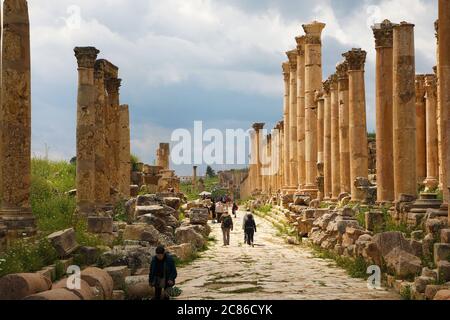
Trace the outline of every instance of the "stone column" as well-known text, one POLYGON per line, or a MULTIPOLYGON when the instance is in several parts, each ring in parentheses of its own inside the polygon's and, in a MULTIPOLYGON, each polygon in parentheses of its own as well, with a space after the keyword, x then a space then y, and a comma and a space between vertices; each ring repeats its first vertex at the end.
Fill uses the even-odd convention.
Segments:
POLYGON ((320 91, 316 91, 317 114, 317 160, 318 164, 319 164, 323 165, 324 161, 324 116, 325 102, 323 93, 322 88, 320 91))
POLYGON ((426 113, 425 90, 425 75, 416 75, 415 80, 415 88, 416 98, 415 102, 416 110, 416 158, 417 183, 422 185, 426 176, 427 178, 427 165, 426 126, 426 113))
POLYGON ((119 193, 126 198, 130 198, 131 172, 131 161, 130 138, 130 128, 129 109, 129 105, 121 105, 120 108, 120 158, 120 166, 119 193))
POLYGON ((394 175, 395 197, 397 202, 401 194, 417 196, 416 151, 416 146, 415 141, 416 135, 415 90, 415 67, 414 44, 414 25, 403 22, 400 25, 394 26, 393 44, 394 86, 393 122, 394 134, 394 175))
POLYGON ((379 24, 372 27, 375 39, 376 55, 376 146, 377 150, 376 154, 377 170, 377 201, 381 203, 394 201, 394 186, 393 145, 393 111, 392 107, 393 101, 393 25, 388 19, 379 24))
POLYGON ((79 214, 86 216, 93 214, 95 209, 95 114, 96 116, 95 107, 96 89, 94 83, 94 72, 95 62, 99 51, 92 47, 78 47, 74 49, 78 64, 78 74, 79 78, 78 93, 77 124, 77 168, 76 176, 77 198, 77 207, 79 214))
POLYGON ((306 173, 306 180, 303 192, 310 194, 314 199, 317 195, 318 189, 316 178, 317 174, 317 111, 315 103, 315 91, 320 90, 322 85, 322 59, 321 36, 322 32, 326 25, 318 22, 314 22, 310 24, 302 25, 306 35, 305 38, 305 151, 306 173))
MULTIPOLYGON (((448 169, 450 166, 450 149, 448 146, 448 137, 450 133, 450 120, 446 117, 450 116, 449 108, 450 109, 450 0, 439 0, 439 62, 438 71, 440 90, 440 98, 441 108, 447 120, 445 125, 446 131, 445 139, 442 143, 446 146, 444 161, 445 166, 444 171, 446 175, 446 183, 445 187, 450 187, 450 177, 448 169)), ((448 192, 444 199, 447 204, 448 202, 448 192)), ((449 214, 449 225, 450 223, 450 212, 449 214)))
POLYGON ((197 190, 197 168, 198 168, 197 166, 193 166, 193 171, 192 184, 193 190, 197 190))
POLYGON ((332 196, 332 174, 331 170, 332 166, 331 149, 331 125, 332 121, 331 112, 331 95, 330 90, 331 82, 329 79, 323 82, 324 102, 324 153, 323 157, 324 163, 324 196, 325 200, 330 200, 332 196))
POLYGON ((270 196, 272 192, 273 187, 271 182, 272 174, 272 163, 273 159, 271 156, 272 137, 271 133, 266 136, 267 143, 266 148, 266 169, 265 173, 266 181, 266 193, 270 196))
POLYGON ((288 57, 290 66, 290 80, 289 101, 290 141, 290 149, 289 153, 290 157, 289 161, 290 165, 290 188, 295 191, 298 187, 298 149, 297 126, 297 98, 297 59, 298 53, 297 49, 287 52, 288 57))
POLYGON ((261 131, 264 127, 265 123, 256 123, 252 125, 255 131, 256 135, 255 134, 256 158, 256 189, 260 191, 262 190, 262 173, 261 152, 262 154, 261 145, 261 131))
POLYGON ((256 169, 255 169, 257 161, 256 158, 256 139, 255 135, 256 135, 254 131, 250 131, 250 135, 251 155, 249 169, 250 187, 250 191, 253 192, 256 188, 256 169))
POLYGON ((298 149, 298 178, 299 190, 301 190, 305 183, 305 173, 306 169, 305 162, 305 37, 301 36, 296 38, 298 55, 297 56, 297 127, 298 149))
POLYGON ((426 165, 427 171, 427 176, 424 182, 427 191, 435 191, 439 184, 438 177, 439 172, 438 153, 438 143, 437 120, 437 88, 435 75, 427 75, 425 79, 426 99, 426 157, 427 161, 426 165))
POLYGON ((169 170, 170 168, 169 160, 170 154, 170 147, 169 143, 160 143, 159 148, 157 151, 157 166, 164 168, 161 170, 169 170))
POLYGON ((284 155, 283 153, 284 161, 284 189, 291 187, 290 178, 290 118, 290 66, 288 62, 282 64, 283 69, 284 83, 284 142, 283 140, 284 148, 284 155))
POLYGON ((95 156, 95 202, 96 207, 100 209, 105 207, 110 200, 110 186, 107 174, 106 161, 106 121, 107 107, 105 83, 105 67, 103 61, 100 60, 95 62, 94 81, 96 91, 95 108, 95 134, 94 138, 95 140, 94 144, 95 156))
POLYGON ((332 74, 329 79, 330 83, 330 102, 331 132, 331 182, 332 200, 336 201, 338 198, 341 191, 340 170, 340 141, 339 118, 339 101, 338 82, 338 78, 336 74, 332 74))
POLYGON ((278 124, 279 134, 279 189, 281 193, 281 191, 285 185, 284 182, 284 169, 285 171, 284 162, 284 153, 285 155, 284 148, 284 121, 280 121, 278 124))
POLYGON ((120 161, 119 157, 120 141, 120 113, 119 109, 120 103, 119 91, 121 84, 121 80, 115 77, 111 77, 106 80, 106 86, 108 94, 108 119, 107 123, 108 133, 108 137, 107 141, 109 150, 108 152, 109 160, 109 178, 111 187, 119 191, 119 179, 120 161))
POLYGON ((0 192, 1 196, 0 221, 6 226, 8 235, 6 239, 13 239, 17 237, 34 235, 36 231, 36 223, 31 210, 30 199, 31 165, 31 117, 30 40, 28 10, 27 1, 6 0, 4 3, 2 61, 1 79, 2 78, 0 109, 0 192))
POLYGON ((346 62, 344 62, 337 65, 336 70, 337 70, 338 82, 339 110, 339 119, 340 161, 340 182, 341 184, 340 193, 351 193, 350 166, 350 152, 349 129, 349 89, 348 66, 346 62))
POLYGON ((362 201, 366 200, 366 193, 357 188, 355 181, 359 178, 368 178, 368 147, 367 136, 366 113, 364 68, 366 56, 366 52, 360 49, 353 49, 343 55, 346 59, 348 65, 349 85, 349 130, 350 152, 350 168, 351 190, 351 197, 353 201, 362 201))

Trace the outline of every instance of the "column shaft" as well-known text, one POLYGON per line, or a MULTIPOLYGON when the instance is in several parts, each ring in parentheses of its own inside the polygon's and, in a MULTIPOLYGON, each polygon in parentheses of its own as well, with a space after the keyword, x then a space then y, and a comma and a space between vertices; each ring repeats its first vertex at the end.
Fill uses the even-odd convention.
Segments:
POLYGON ((315 102, 315 92, 321 89, 322 83, 322 59, 321 34, 326 24, 315 22, 303 26, 306 35, 305 40, 305 150, 306 178, 304 191, 314 197, 317 196, 317 157, 317 110, 315 102))
POLYGON ((416 136, 415 88, 415 70, 414 47, 414 25, 402 22, 400 25, 394 27, 393 43, 394 69, 394 110, 393 114, 394 132, 394 175, 395 199, 398 200, 401 194, 417 196, 416 151, 416 146, 415 142, 416 136))
POLYGON ((341 184, 340 193, 351 193, 350 166, 350 152, 349 129, 349 90, 348 67, 347 63, 343 62, 337 66, 338 82, 339 108, 339 125, 340 147, 340 180, 341 184))
POLYGON ((290 68, 289 63, 285 62, 287 63, 283 63, 284 87, 284 142, 284 155, 283 153, 284 159, 284 187, 287 188, 291 185, 290 178, 290 98, 290 68))
POLYGON ((364 201, 366 196, 364 192, 357 188, 355 182, 357 178, 368 178, 368 147, 367 136, 366 113, 365 88, 364 71, 364 67, 366 56, 366 52, 359 49, 354 49, 344 54, 348 63, 349 85, 349 130, 350 152, 350 167, 351 189, 351 196, 353 201, 364 201))
POLYGON ((297 126, 298 117, 297 114, 298 113, 297 106, 297 77, 298 79, 297 70, 297 59, 298 53, 297 49, 287 52, 287 55, 289 59, 290 69, 290 79, 289 102, 290 140, 290 149, 289 153, 290 159, 289 158, 290 168, 290 183, 289 187, 294 191, 298 186, 298 149, 297 126))
POLYGON ((424 177, 427 177, 427 154, 426 137, 427 139, 426 130, 426 113, 425 90, 425 75, 416 75, 415 87, 416 97, 415 103, 416 109, 416 159, 417 181, 418 184, 422 184, 424 180, 424 177))
POLYGON ((331 199, 332 195, 332 159, 331 152, 332 148, 331 131, 332 127, 331 102, 331 98, 330 87, 332 81, 328 80, 323 83, 324 99, 324 157, 323 155, 324 163, 324 197, 326 200, 331 199))
POLYGON ((298 54, 297 59, 297 121, 298 154, 298 181, 299 189, 301 190, 305 183, 305 173, 306 169, 305 160, 305 37, 296 37, 298 54))
POLYGON ((8 240, 25 235, 34 235, 36 231, 36 223, 31 211, 30 197, 31 169, 31 89, 30 34, 27 2, 23 0, 19 1, 5 0, 4 4, 3 17, 3 37, 2 56, 0 112, 0 191, 1 197, 0 220, 7 228, 8 240))
POLYGON ((77 122, 77 166, 76 175, 77 197, 77 209, 80 214, 85 216, 93 214, 95 209, 95 120, 96 111, 95 108, 96 91, 94 83, 94 65, 99 51, 92 47, 85 47, 81 48, 77 47, 74 51, 78 62, 78 74, 79 78, 78 93, 77 122))
POLYGON ((393 25, 390 21, 386 20, 372 28, 374 33, 376 50, 376 144, 377 197, 377 202, 391 202, 395 200, 394 190, 393 141, 393 111, 392 107, 393 101, 393 25))
POLYGON ((338 82, 338 78, 336 74, 330 76, 330 87, 331 129, 331 171, 332 179, 331 177, 332 193, 332 199, 337 200, 341 191, 341 175, 340 146, 340 137, 339 122, 340 118, 339 111, 339 99, 338 82))
POLYGON ((126 198, 130 198, 131 172, 131 162, 130 139, 130 128, 129 109, 129 105, 121 105, 120 108, 120 157, 120 166, 119 193, 126 198))

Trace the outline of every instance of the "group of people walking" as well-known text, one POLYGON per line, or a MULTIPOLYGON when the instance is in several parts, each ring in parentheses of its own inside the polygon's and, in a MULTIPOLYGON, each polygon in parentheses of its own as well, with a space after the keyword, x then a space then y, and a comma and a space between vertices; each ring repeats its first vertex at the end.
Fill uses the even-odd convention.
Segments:
MULTIPOLYGON (((216 221, 217 223, 221 223, 221 227, 223 235, 223 246, 230 246, 230 235, 234 228, 233 217, 237 219, 237 213, 238 207, 236 203, 233 203, 232 208, 232 215, 229 214, 227 205, 221 202, 212 205, 211 210, 213 214, 213 221, 216 221)), ((243 228, 245 237, 244 242, 250 246, 254 247, 254 235, 256 231, 256 223, 253 214, 249 213, 244 216, 243 223, 243 228)))

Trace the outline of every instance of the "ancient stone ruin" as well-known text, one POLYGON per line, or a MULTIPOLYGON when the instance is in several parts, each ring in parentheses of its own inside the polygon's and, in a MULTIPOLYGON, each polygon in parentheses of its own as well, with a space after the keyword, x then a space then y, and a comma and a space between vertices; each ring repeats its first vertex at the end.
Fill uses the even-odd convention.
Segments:
POLYGON ((439 289, 448 289, 450 278, 449 208, 448 141, 449 76, 450 12, 448 1, 440 1, 439 19, 436 23, 436 35, 438 39, 437 67, 428 74, 416 75, 415 68, 414 25, 406 22, 395 23, 385 20, 373 26, 376 54, 376 138, 368 135, 366 120, 366 103, 364 74, 366 50, 354 48, 342 54, 343 60, 336 59, 336 72, 324 79, 322 75, 322 33, 326 24, 315 21, 302 26, 305 34, 295 38, 295 48, 287 52, 287 61, 282 63, 284 83, 284 104, 282 118, 268 136, 262 135, 263 123, 254 123, 251 135, 251 161, 247 175, 240 186, 242 199, 251 198, 249 209, 257 210, 263 204, 272 205, 272 216, 284 219, 312 244, 340 255, 356 259, 362 258, 369 264, 384 266, 389 270, 388 284, 399 289, 410 286, 415 299, 432 299, 439 289), (411 235, 408 239, 402 232, 389 231, 387 223, 408 228, 411 235), (273 160, 268 162, 270 170, 262 170, 261 162, 267 163, 267 159, 273 160), (440 287, 434 285, 435 281, 448 284, 440 287))

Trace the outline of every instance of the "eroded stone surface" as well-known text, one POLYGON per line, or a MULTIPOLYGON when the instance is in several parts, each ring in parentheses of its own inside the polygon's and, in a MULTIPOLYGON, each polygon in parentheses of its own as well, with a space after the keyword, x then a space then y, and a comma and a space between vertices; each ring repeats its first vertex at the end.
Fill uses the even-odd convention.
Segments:
POLYGON ((255 235, 255 248, 243 244, 244 237, 242 229, 243 212, 238 212, 234 230, 231 234, 231 246, 222 248, 222 237, 220 225, 212 224, 213 234, 219 241, 211 245, 210 249, 190 265, 179 269, 178 285, 183 291, 179 299, 229 299, 233 300, 242 299, 246 300, 261 299, 324 299, 328 300, 339 299, 399 299, 398 295, 390 291, 381 291, 369 290, 365 281, 350 278, 345 271, 337 268, 332 261, 314 258, 311 250, 303 246, 292 246, 285 243, 283 239, 276 236, 276 230, 266 221, 256 217, 257 231, 255 235))

